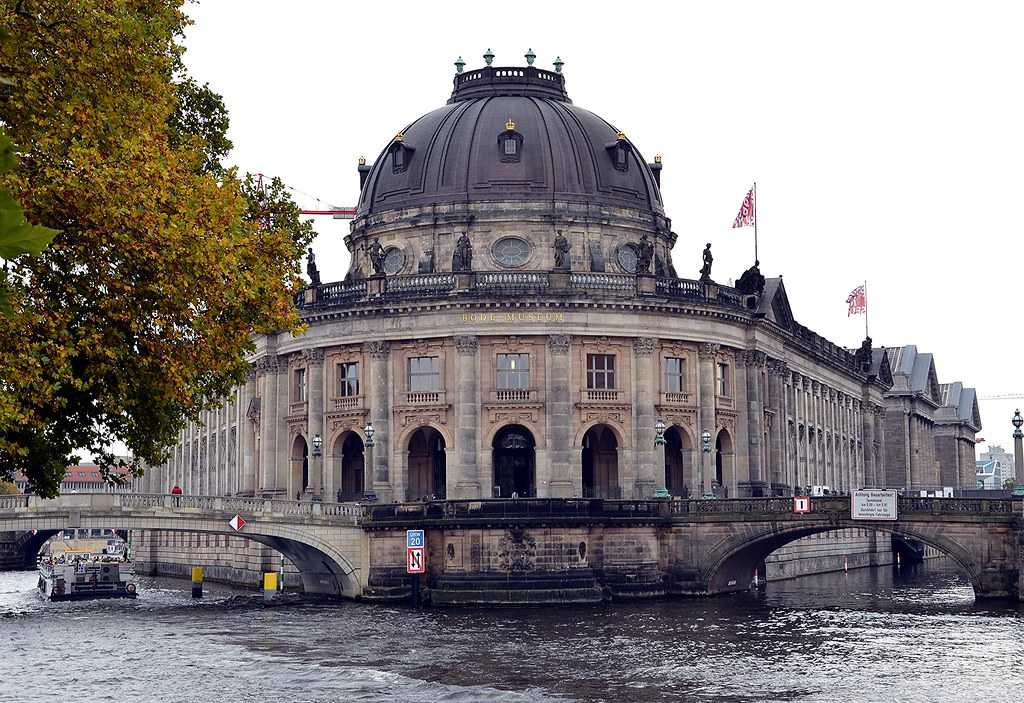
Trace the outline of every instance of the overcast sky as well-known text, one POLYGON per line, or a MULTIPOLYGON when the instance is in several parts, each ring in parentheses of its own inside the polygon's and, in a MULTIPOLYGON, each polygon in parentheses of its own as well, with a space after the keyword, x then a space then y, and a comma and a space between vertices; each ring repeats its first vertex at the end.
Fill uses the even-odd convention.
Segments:
MULTIPOLYGON (((1011 320, 1020 308, 1022 154, 1022 3, 869 2, 533 3, 208 1, 186 8, 196 23, 187 33, 185 62, 192 74, 223 95, 231 116, 232 162, 244 170, 279 176, 296 189, 301 205, 355 205, 358 194, 357 158, 373 160, 400 128, 449 99, 457 56, 476 69, 488 47, 496 54, 495 65, 525 65, 524 53, 532 47, 542 68, 561 55, 570 99, 622 129, 649 161, 663 153, 663 196, 678 239, 673 260, 681 277, 697 278, 703 243, 713 242, 715 279, 735 279, 753 260, 752 230, 729 228, 751 181, 758 182, 760 258, 765 275, 783 275, 797 321, 840 344, 857 347, 863 337, 863 318, 847 318, 846 296, 867 279, 870 331, 876 345, 914 344, 935 355, 940 383, 961 380, 985 395, 1024 393, 1023 378, 1012 357, 1022 337, 1011 320)), ((343 278, 349 258, 342 241, 349 222, 318 217, 315 249, 324 282, 343 278)), ((1023 401, 982 401, 983 436, 1012 450, 1010 415, 1023 401)))

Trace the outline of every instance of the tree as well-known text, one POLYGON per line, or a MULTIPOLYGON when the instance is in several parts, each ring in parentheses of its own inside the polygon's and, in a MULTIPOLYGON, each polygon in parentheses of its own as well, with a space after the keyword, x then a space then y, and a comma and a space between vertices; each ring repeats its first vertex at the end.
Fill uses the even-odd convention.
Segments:
POLYGON ((0 481, 0 495, 14 495, 21 494, 17 487, 13 482, 7 481, 0 481))
POLYGON ((107 449, 120 440, 136 458, 129 466, 138 475, 141 463, 162 464, 179 430, 203 408, 215 406, 243 380, 254 333, 297 329, 299 322, 292 300, 302 254, 314 234, 278 181, 261 190, 218 163, 226 148, 226 113, 217 95, 180 76, 180 38, 188 21, 173 0, 0 0, 1 23, 11 29, 11 39, 0 46, 0 72, 15 83, 0 104, 0 117, 19 149, 19 165, 0 180, 22 204, 30 220, 61 231, 40 257, 9 261, 10 317, 0 319, 0 480, 23 470, 39 495, 54 495, 76 448, 89 450, 104 471, 123 465, 107 449))
POLYGON ((1011 478, 1008 478, 1003 481, 1003 486, 1002 484, 1003 489, 1013 490, 1015 487, 1015 479, 1011 478))

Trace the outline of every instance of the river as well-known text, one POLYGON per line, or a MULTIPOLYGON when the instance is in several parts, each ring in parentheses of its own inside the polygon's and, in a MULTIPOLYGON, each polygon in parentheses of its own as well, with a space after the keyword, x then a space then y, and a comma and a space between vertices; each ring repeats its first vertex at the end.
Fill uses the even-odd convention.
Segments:
POLYGON ((292 602, 268 607, 253 593, 208 584, 205 600, 191 601, 186 581, 141 578, 138 600, 44 604, 36 594, 34 572, 0 572, 0 633, 6 656, 0 658, 0 700, 27 703, 58 700, 183 702, 258 701, 272 703, 355 701, 445 702, 506 701, 689 701, 697 702, 826 701, 830 703, 944 701, 1022 701, 1024 694, 1024 611, 1013 605, 975 604, 969 584, 948 561, 940 560, 900 571, 868 569, 772 584, 762 593, 698 600, 668 600, 587 608, 507 610, 424 610, 345 603, 292 602))

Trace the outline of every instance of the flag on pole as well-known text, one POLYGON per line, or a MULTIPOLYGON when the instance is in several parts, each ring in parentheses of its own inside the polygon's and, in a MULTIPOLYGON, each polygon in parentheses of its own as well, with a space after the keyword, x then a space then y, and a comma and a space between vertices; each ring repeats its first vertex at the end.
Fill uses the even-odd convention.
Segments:
POLYGON ((866 314, 866 290, 864 284, 854 289, 849 295, 847 299, 848 307, 848 317, 859 314, 866 314))
POLYGON ((754 189, 752 187, 748 192, 734 221, 732 228, 738 228, 748 226, 756 226, 756 217, 754 189))

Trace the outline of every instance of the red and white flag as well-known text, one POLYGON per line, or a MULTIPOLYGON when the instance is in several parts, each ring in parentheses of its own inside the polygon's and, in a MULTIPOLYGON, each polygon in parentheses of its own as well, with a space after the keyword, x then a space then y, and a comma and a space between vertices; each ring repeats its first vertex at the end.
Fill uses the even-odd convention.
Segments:
POLYGON ((849 295, 847 299, 848 307, 848 317, 854 315, 866 313, 866 293, 865 286, 861 285, 854 289, 849 295))
POLYGON ((732 228, 738 228, 748 226, 754 226, 756 215, 754 190, 752 187, 748 192, 734 221, 732 228))

